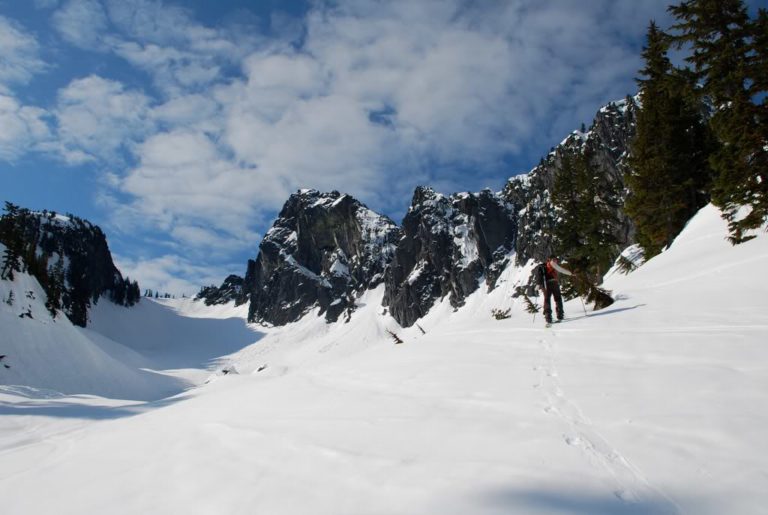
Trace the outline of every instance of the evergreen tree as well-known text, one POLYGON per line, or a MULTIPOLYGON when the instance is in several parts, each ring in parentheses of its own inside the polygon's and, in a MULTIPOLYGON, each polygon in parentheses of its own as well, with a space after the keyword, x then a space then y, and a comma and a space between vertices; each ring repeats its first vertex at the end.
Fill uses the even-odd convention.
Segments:
POLYGON ((674 41, 680 46, 690 43, 693 52, 686 60, 693 65, 697 77, 702 83, 701 94, 712 100, 714 111, 710 124, 721 145, 711 156, 710 162, 715 174, 711 198, 723 211, 725 219, 729 222, 730 238, 733 243, 747 241, 746 231, 756 228, 768 219, 768 138, 765 73, 766 62, 765 13, 762 9, 755 21, 750 20, 742 0, 687 0, 668 8, 678 21, 672 28, 674 41), (756 103, 762 95, 762 103, 756 103))
POLYGON ((49 278, 46 290, 47 299, 46 303, 46 307, 49 311, 52 317, 55 317, 58 310, 62 309, 62 294, 63 296, 65 286, 64 281, 65 273, 64 275, 63 259, 59 258, 54 265, 48 275, 49 278))
POLYGON ((713 146, 713 138, 701 113, 700 104, 692 95, 695 87, 690 73, 674 69, 667 56, 668 37, 651 21, 647 36, 647 44, 642 55, 646 66, 639 72, 646 78, 638 79, 643 107, 637 115, 637 131, 632 146, 626 178, 631 193, 626 202, 626 211, 637 227, 637 239, 647 259, 657 254, 676 237, 693 214, 708 202, 712 173, 708 163, 708 158, 713 146))
MULTIPOLYGON (((585 275, 591 282, 600 283, 603 275, 610 267, 618 252, 617 240, 612 229, 616 222, 614 213, 618 205, 619 194, 610 184, 601 179, 599 173, 591 162, 591 152, 587 148, 582 152, 571 154, 567 153, 562 156, 562 168, 556 176, 552 196, 552 200, 559 217, 554 231, 556 253, 574 269, 585 275)), ((586 292, 576 291, 581 294, 586 292)))
POLYGON ((3 215, 0 219, 0 240, 6 247, 3 254, 3 265, 0 271, 0 279, 5 279, 14 280, 13 272, 21 272, 21 265, 22 241, 19 222, 20 208, 12 203, 6 201, 3 215))

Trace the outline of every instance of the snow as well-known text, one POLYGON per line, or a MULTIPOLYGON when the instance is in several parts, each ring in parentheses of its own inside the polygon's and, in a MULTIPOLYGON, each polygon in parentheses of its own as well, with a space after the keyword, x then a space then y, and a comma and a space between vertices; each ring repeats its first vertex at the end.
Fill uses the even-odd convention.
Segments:
POLYGON ((464 223, 455 227, 454 230, 453 241, 455 246, 459 253, 460 257, 458 264, 458 268, 466 268, 479 259, 479 253, 475 239, 470 236, 470 221, 466 216, 462 216, 464 223))
POLYGON ((337 259, 333 261, 333 262, 329 269, 329 274, 342 277, 350 277, 349 268, 344 262, 342 262, 341 256, 337 256, 337 259))
MULTIPOLYGON (((604 311, 584 313, 579 299, 566 304, 567 322, 546 330, 510 293, 527 279, 530 267, 505 269, 494 291, 478 291, 456 312, 446 299, 418 322, 426 334, 416 327, 401 329, 382 309, 383 286, 364 293, 349 323, 326 324, 316 311, 287 327, 251 329, 242 322, 243 307, 204 305, 187 301, 141 302, 138 310, 99 303, 90 332, 76 331, 106 354, 99 335, 126 350, 119 360, 128 370, 140 359, 157 377, 180 379, 165 367, 192 367, 182 375, 192 382, 194 366, 206 379, 167 398, 159 384, 150 401, 52 391, 7 379, 8 370, 0 369, 0 497, 4 514, 68 513, 483 514, 762 514, 768 505, 765 427, 768 423, 768 315, 766 308, 768 239, 765 234, 734 248, 725 239, 728 230, 712 206, 701 211, 669 248, 628 275, 612 274, 606 282, 618 301, 604 311), (498 322, 490 316, 490 309, 512 307, 512 317, 498 322), (395 346, 388 329, 405 341, 395 346)), ((24 347, 7 348, 8 335, 21 336, 43 322, 20 319, 3 304, 1 351, 19 375, 29 354, 24 347)), ((99 370, 74 362, 74 372, 95 378, 99 370)), ((20 292, 28 285, 13 283, 20 292)))
POLYGON ((421 260, 413 269, 406 280, 408 285, 413 285, 419 278, 427 265, 427 263, 425 260, 421 260))

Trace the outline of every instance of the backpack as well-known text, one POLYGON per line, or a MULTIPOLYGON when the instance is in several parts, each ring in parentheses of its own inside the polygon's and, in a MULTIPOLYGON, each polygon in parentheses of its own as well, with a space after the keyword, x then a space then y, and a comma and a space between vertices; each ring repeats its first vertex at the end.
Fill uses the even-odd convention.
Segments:
POLYGON ((543 263, 539 263, 533 270, 534 283, 541 289, 546 289, 546 265, 543 263))

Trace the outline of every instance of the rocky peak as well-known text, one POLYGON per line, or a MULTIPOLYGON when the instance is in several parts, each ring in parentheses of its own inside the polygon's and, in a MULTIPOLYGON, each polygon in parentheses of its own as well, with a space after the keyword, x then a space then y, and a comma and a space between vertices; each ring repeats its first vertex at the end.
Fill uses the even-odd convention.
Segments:
POLYGON ((354 308, 355 297, 368 288, 373 288, 383 281, 385 269, 391 259, 399 233, 398 227, 388 218, 372 211, 351 196, 337 192, 323 193, 313 190, 300 190, 288 199, 273 225, 263 239, 257 259, 249 263, 244 286, 250 294, 249 320, 279 325, 297 320, 312 308, 318 307, 328 321, 335 321, 343 312, 351 312, 354 308))
POLYGON ((225 304, 234 301, 236 306, 242 305, 247 301, 247 297, 244 292, 244 278, 237 275, 230 274, 219 287, 212 285, 202 288, 195 298, 195 300, 203 300, 207 306, 225 304))
POLYGON ((10 205, 0 220, 0 241, 6 246, 5 275, 9 279, 14 270, 27 272, 36 278, 48 295, 47 304, 53 313, 61 309, 74 324, 85 327, 88 319, 88 308, 105 295, 112 301, 121 305, 130 306, 140 301, 140 292, 138 284, 124 278, 114 264, 103 232, 99 227, 75 216, 65 216, 46 211, 36 212, 10 205))
MULTIPOLYGON (((568 154, 589 152, 590 161, 598 172, 596 180, 604 182, 606 188, 622 192, 622 204, 627 191, 624 180, 624 174, 630 143, 635 134, 635 123, 637 111, 640 107, 638 97, 628 97, 623 100, 610 103, 599 110, 592 124, 587 131, 573 131, 528 173, 512 177, 504 188, 503 194, 508 203, 514 205, 519 217, 517 239, 517 263, 523 265, 530 259, 543 260, 552 250, 551 235, 558 219, 551 201, 551 193, 556 176, 562 169, 564 155, 568 154)), ((620 208, 616 213, 618 222, 613 229, 622 248, 634 242, 634 224, 620 208)))
POLYGON ((477 193, 461 193, 445 196, 427 187, 419 187, 415 190, 411 205, 403 221, 402 234, 391 265, 387 270, 384 302, 392 315, 401 325, 410 326, 430 309, 438 299, 448 295, 454 308, 463 305, 466 297, 477 289, 483 276, 490 287, 494 286, 499 274, 507 262, 507 257, 514 247, 516 227, 514 212, 501 196, 488 190, 477 193))

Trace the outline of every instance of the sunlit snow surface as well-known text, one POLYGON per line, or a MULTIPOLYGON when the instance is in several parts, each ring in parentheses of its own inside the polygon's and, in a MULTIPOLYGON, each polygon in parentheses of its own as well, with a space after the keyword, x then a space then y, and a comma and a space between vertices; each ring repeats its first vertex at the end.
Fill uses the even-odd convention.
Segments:
POLYGON ((612 274, 606 284, 620 300, 604 311, 585 314, 579 299, 566 304, 567 322, 545 330, 540 315, 534 319, 509 295, 528 270, 509 269, 493 293, 477 292, 457 313, 444 301, 416 326, 403 331, 380 308, 381 289, 368 293, 350 322, 330 325, 313 316, 286 328, 247 327, 243 320, 247 307, 208 307, 188 300, 160 303, 143 300, 138 309, 119 308, 104 301, 93 311, 90 330, 66 329, 70 356, 67 374, 56 369, 55 360, 4 347, 11 338, 27 339, 40 349, 49 349, 32 322, 3 309, 1 345, 16 377, 1 369, 0 381, 25 378, 23 369, 44 360, 52 376, 46 384, 35 372, 24 386, 0 386, 0 504, 3 514, 168 514, 664 514, 760 514, 768 512, 768 305, 768 236, 731 248, 717 212, 709 206, 697 216, 670 249, 628 276, 612 274), (77 386, 76 377, 95 392, 137 393, 128 400, 52 391, 77 386), (490 316, 491 308, 512 308, 512 318, 498 322, 490 316), (395 331, 405 342, 396 346, 386 330, 395 331), (135 383, 139 372, 157 381, 135 383), (110 373, 120 377, 122 387, 111 385, 110 373))

